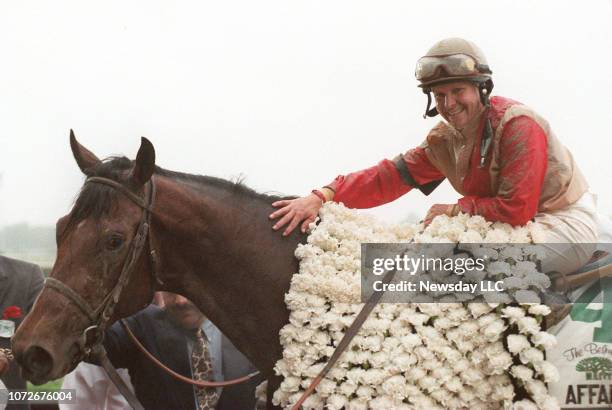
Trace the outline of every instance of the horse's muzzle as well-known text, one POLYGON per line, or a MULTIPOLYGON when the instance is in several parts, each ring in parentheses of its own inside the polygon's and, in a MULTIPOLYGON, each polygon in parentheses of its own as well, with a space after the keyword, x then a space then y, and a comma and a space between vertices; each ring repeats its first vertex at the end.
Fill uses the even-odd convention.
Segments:
POLYGON ((54 363, 52 355, 45 348, 35 345, 33 345, 28 347, 22 355, 17 354, 15 358, 22 367, 23 371, 23 376, 28 380, 37 385, 45 383, 50 380, 50 375, 52 371, 54 363))

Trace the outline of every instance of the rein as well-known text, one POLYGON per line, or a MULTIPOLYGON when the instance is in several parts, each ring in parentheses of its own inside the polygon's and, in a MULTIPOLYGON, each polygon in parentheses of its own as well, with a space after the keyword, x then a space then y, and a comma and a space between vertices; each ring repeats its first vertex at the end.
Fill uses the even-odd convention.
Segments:
MULTIPOLYGON (((328 361, 325 366, 313 380, 295 404, 291 408, 291 410, 299 410, 304 401, 312 394, 317 386, 331 369, 349 345, 352 340, 357 334, 361 327, 384 294, 384 292, 374 292, 370 297, 349 327, 328 361)), ((382 284, 387 284, 392 280, 398 270, 396 269, 387 273, 382 280, 382 284)), ((403 251, 402 256, 406 253, 403 251)))
MULTIPOLYGON (((107 178, 97 177, 88 177, 84 183, 95 183, 107 185, 119 191, 143 210, 142 217, 116 284, 106 296, 98 307, 94 308, 77 293, 63 282, 51 277, 46 279, 45 286, 59 293, 75 305, 89 320, 91 324, 82 333, 79 345, 82 357, 98 360, 110 378, 129 403, 131 407, 137 410, 144 410, 142 405, 120 377, 110 362, 102 344, 104 333, 119 301, 121 295, 133 272, 135 264, 138 260, 148 240, 150 258, 153 278, 157 284, 164 285, 157 272, 157 255, 152 242, 150 224, 155 196, 155 185, 153 176, 145 186, 145 193, 146 201, 118 182, 107 178)), ((125 322, 121 320, 122 325, 135 345, 144 353, 146 357, 163 370, 179 380, 200 387, 220 387, 233 385, 248 381, 260 373, 256 372, 236 379, 221 382, 197 381, 183 376, 166 367, 147 351, 133 334, 125 322)))
POLYGON ((198 387, 207 388, 212 387, 212 388, 229 386, 239 384, 248 381, 259 374, 259 372, 254 372, 245 376, 231 380, 218 382, 212 381, 195 380, 184 376, 174 371, 166 366, 151 354, 141 343, 131 330, 124 319, 120 319, 120 323, 132 341, 143 354, 158 367, 163 370, 171 376, 178 380, 198 387))

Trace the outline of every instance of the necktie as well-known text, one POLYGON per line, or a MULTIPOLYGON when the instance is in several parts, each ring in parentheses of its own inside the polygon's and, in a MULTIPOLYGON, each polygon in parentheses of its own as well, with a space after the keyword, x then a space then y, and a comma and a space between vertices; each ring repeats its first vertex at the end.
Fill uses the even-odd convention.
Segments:
MULTIPOLYGON (((213 368, 208 343, 202 329, 198 329, 191 357, 192 363, 193 378, 196 380, 213 380, 213 368)), ((194 387, 196 391, 197 402, 199 406, 199 410, 214 410, 219 397, 216 388, 212 388, 194 387)))

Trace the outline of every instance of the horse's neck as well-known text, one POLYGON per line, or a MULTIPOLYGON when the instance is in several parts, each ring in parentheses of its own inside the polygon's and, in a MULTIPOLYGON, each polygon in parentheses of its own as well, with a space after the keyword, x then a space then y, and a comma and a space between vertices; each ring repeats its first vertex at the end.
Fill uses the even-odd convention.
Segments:
POLYGON ((293 255, 300 238, 299 234, 284 238, 277 232, 272 231, 267 215, 273 209, 258 199, 246 199, 215 186, 194 188, 158 177, 158 196, 153 224, 157 244, 160 253, 161 277, 167 283, 166 290, 183 294, 194 302, 249 359, 262 371, 269 373, 282 352, 277 336, 280 329, 288 320, 288 312, 284 303, 284 295, 289 287, 291 275, 297 271, 297 262, 293 255))

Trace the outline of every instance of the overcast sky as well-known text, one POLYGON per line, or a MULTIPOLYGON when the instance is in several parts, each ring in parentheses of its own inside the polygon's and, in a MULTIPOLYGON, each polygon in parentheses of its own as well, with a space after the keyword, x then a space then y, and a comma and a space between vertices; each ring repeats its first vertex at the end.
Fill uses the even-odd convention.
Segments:
MULTIPOLYGON (((335 175, 366 167, 418 145, 438 119, 421 119, 427 98, 415 87, 414 62, 437 40, 457 35, 474 41, 484 50, 494 73, 495 93, 521 101, 547 118, 560 139, 569 147, 598 197, 601 212, 612 215, 611 171, 612 127, 609 119, 612 106, 612 4, 611 0, 518 2, 514 1, 227 1, 78 1, 0 1, 0 227, 12 223, 48 224, 67 213, 83 179, 71 155, 68 142, 69 128, 73 128, 81 142, 101 157, 119 153, 134 158, 141 136, 147 136, 155 146, 160 167, 227 178, 245 175, 247 184, 258 190, 300 195, 330 181, 335 175)), ((458 197, 446 182, 428 198, 416 191, 374 213, 387 220, 399 220, 411 214, 423 216, 431 203, 454 203, 458 197)))

